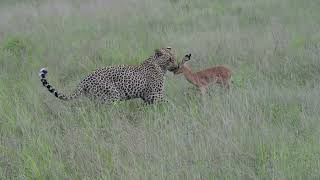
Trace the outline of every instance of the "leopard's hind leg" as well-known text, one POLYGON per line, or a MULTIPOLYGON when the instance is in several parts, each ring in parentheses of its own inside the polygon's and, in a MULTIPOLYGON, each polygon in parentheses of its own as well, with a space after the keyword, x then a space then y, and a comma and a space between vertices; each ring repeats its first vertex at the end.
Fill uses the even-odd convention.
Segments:
POLYGON ((101 103, 106 104, 110 104, 116 101, 122 100, 121 99, 121 97, 119 92, 116 87, 112 84, 110 84, 103 89, 103 94, 101 94, 100 99, 101 103))

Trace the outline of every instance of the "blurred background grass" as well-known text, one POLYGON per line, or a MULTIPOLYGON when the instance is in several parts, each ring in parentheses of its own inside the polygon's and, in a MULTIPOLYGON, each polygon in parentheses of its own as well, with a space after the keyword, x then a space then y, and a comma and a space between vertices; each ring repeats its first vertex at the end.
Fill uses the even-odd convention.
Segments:
POLYGON ((281 0, 257 1, 237 0, 203 0, 199 1, 183 0, 111 0, 107 1, 99 0, 89 1, 75 0, 43 1, 35 0, 21 1, 1 0, 0 6, 0 179, 83 179, 87 178, 110 179, 318 179, 320 175, 320 123, 319 118, 320 96, 320 13, 318 9, 320 1, 281 0), (69 93, 82 78, 96 68, 116 64, 137 64, 153 53, 154 48, 173 46, 179 60, 185 53, 192 52, 193 58, 189 64, 195 70, 223 63, 232 69, 234 82, 231 92, 225 93, 217 87, 212 87, 209 94, 200 100, 191 85, 181 76, 174 76, 168 72, 166 79, 166 93, 169 100, 168 104, 156 106, 146 106, 139 100, 121 102, 111 106, 101 106, 84 98, 71 102, 61 102, 47 92, 39 82, 38 72, 41 67, 48 67, 49 73, 48 78, 58 90, 69 93))

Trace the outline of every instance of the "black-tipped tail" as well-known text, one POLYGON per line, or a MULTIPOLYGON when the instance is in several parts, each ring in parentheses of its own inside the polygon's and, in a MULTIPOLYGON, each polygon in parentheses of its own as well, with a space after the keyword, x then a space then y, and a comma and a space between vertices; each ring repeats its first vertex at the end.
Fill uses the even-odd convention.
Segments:
POLYGON ((77 88, 73 94, 69 96, 63 95, 65 94, 60 93, 52 87, 49 83, 46 78, 46 76, 48 72, 46 68, 42 68, 39 73, 40 79, 41 83, 42 81, 43 86, 47 88, 49 92, 53 94, 56 97, 62 100, 68 101, 69 100, 73 99, 77 97, 81 94, 81 89, 79 88, 77 88))

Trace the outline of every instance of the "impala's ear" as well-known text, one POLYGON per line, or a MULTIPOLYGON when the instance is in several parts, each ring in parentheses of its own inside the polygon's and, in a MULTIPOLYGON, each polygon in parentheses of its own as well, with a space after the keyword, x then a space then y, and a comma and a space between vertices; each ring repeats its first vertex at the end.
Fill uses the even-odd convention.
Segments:
POLYGON ((156 49, 155 52, 156 57, 159 57, 164 54, 162 52, 160 49, 156 49))
POLYGON ((184 56, 180 64, 181 65, 182 65, 191 59, 191 54, 188 54, 184 56))
POLYGON ((184 62, 189 61, 191 58, 191 53, 190 53, 186 55, 185 56, 183 59, 184 62))
POLYGON ((187 57, 189 61, 191 58, 191 53, 184 56, 187 57))

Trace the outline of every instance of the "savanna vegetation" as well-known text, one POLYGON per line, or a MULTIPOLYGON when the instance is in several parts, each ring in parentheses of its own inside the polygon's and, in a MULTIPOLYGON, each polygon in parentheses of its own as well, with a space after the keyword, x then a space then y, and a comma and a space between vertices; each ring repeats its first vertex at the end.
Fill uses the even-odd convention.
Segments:
POLYGON ((312 0, 198 0, 95 0, 91 1, 77 0, 42 1, 38 0, 0 0, 0 179, 320 179, 320 171, 320 1, 312 0), (137 64, 152 54, 155 48, 172 46, 179 60, 187 53, 192 53, 192 59, 187 64, 194 70, 225 63, 232 71, 232 83, 230 91, 226 92, 217 86, 211 87, 206 95, 200 98, 195 89, 182 75, 174 76, 171 72, 166 75, 166 93, 169 103, 148 106, 138 99, 103 106, 85 98, 70 102, 59 101, 40 84, 38 73, 41 66, 49 69, 48 80, 61 92, 69 93, 81 79, 96 68, 117 64, 137 64))

